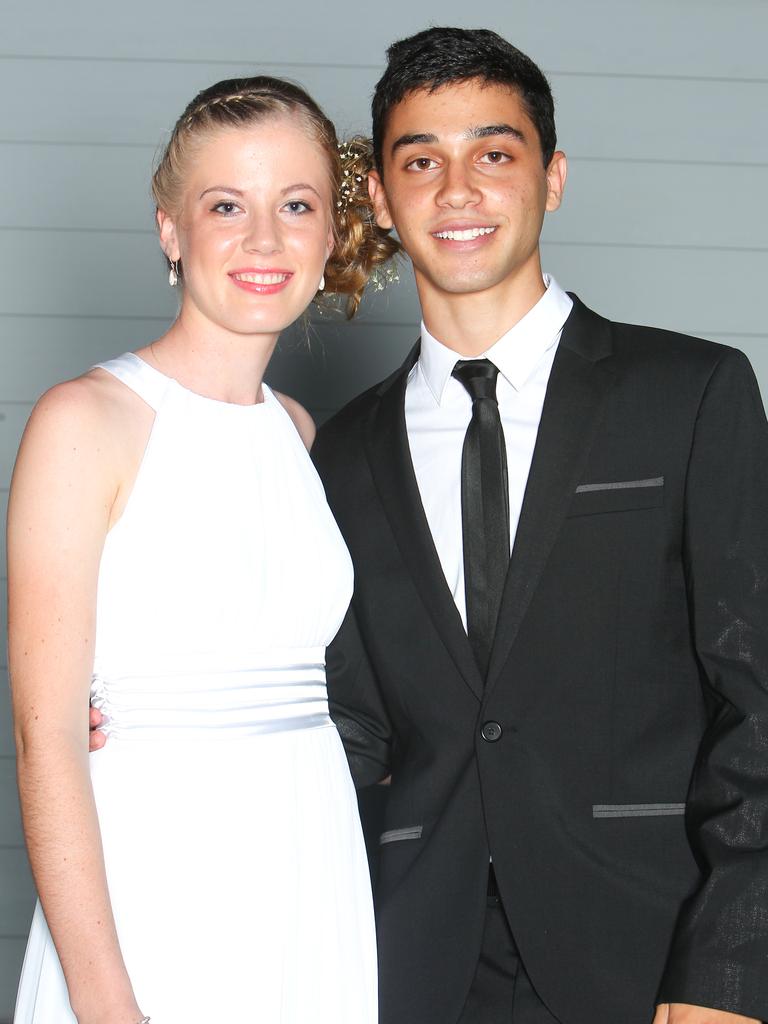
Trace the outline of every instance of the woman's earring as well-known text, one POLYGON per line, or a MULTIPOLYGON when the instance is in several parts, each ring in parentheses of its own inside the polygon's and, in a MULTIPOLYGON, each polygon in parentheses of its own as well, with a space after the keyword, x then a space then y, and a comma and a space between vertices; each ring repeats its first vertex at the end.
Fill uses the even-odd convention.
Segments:
POLYGON ((318 291, 322 292, 325 288, 325 280, 324 273, 321 277, 318 288, 318 291))
POLYGON ((178 261, 171 261, 170 266, 168 278, 168 282, 171 287, 176 287, 178 280, 178 261))

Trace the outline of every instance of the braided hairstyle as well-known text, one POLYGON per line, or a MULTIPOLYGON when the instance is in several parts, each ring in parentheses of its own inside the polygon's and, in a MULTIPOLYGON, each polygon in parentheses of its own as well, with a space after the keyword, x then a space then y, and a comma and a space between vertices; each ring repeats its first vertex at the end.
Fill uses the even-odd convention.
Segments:
POLYGON ((189 162, 194 158, 196 145, 221 129, 248 127, 274 116, 287 116, 302 123, 310 137, 318 143, 326 156, 332 188, 332 226, 335 244, 325 268, 325 294, 346 296, 346 313, 349 318, 357 311, 366 283, 375 269, 400 251, 399 243, 375 223, 373 209, 367 190, 367 175, 372 165, 370 143, 365 138, 357 138, 340 146, 332 123, 308 94, 295 84, 268 75, 221 81, 200 92, 188 105, 178 120, 152 177, 152 193, 156 206, 173 216, 179 213, 189 162))

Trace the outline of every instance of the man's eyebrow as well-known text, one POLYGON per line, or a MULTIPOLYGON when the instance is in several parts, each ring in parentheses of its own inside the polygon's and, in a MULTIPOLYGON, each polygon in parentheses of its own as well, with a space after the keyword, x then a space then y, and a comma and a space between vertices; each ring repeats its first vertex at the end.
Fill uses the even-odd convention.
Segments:
POLYGON ((527 142, 526 137, 522 131, 506 123, 501 123, 482 126, 477 126, 470 128, 464 133, 464 137, 469 140, 486 138, 496 136, 510 136, 523 143, 527 142))
POLYGON ((396 139, 391 146, 391 154, 393 155, 400 148, 416 144, 419 145, 426 145, 438 142, 437 136, 431 133, 415 133, 413 134, 405 134, 396 139))
MULTIPOLYGON (((474 126, 465 130, 462 137, 468 140, 477 140, 497 136, 507 136, 523 143, 527 143, 527 138, 521 130, 507 123, 499 123, 490 125, 474 126)), ((421 133, 404 134, 394 141, 391 148, 392 155, 400 148, 415 145, 428 145, 438 143, 439 139, 434 133, 421 133)))

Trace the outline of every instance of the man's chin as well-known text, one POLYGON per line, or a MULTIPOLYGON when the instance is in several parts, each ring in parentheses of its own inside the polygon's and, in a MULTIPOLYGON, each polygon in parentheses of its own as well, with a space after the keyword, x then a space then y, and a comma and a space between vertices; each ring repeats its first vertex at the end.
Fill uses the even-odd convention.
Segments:
POLYGON ((462 295, 485 292, 501 283, 499 277, 482 274, 454 274, 437 277, 433 277, 429 280, 428 287, 446 296, 453 295, 462 295))

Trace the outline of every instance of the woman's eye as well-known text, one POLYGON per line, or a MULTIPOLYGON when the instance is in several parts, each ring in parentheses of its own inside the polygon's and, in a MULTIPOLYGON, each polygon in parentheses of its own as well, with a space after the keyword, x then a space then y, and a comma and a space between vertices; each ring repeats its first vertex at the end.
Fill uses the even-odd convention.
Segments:
POLYGON ((221 201, 212 208, 214 212, 220 213, 226 215, 231 215, 237 212, 238 208, 237 204, 231 201, 221 201))
POLYGON ((312 210, 310 204, 304 201, 294 200, 285 204, 284 208, 291 214, 302 214, 312 210))

